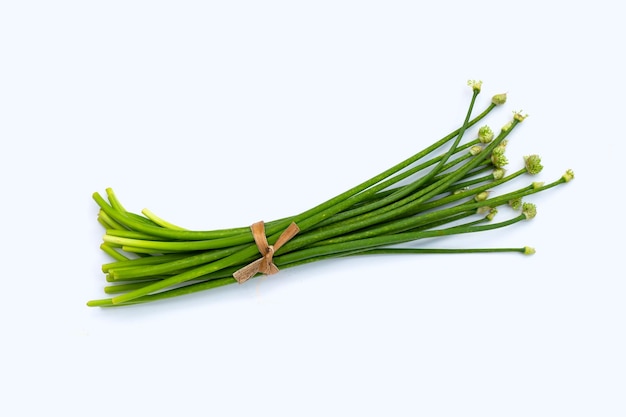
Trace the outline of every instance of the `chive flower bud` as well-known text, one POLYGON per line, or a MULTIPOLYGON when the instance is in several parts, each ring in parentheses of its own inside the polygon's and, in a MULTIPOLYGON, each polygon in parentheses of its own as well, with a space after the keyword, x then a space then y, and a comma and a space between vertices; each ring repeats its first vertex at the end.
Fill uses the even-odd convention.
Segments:
POLYGON ((534 175, 538 174, 544 168, 541 164, 541 158, 537 155, 531 155, 527 156, 524 156, 524 161, 527 173, 534 175))
POLYGON ((513 125, 513 121, 510 121, 503 126, 502 126, 501 130, 502 132, 506 132, 510 131, 513 125))
POLYGON ((574 179, 574 174, 573 170, 569 169, 568 169, 562 177, 567 183, 573 179, 574 179))
POLYGON ((489 213, 486 217, 487 220, 491 221, 496 216, 498 212, 496 208, 492 208, 489 212, 489 213))
POLYGON ((473 90, 479 92, 481 91, 482 83, 482 81, 478 80, 468 80, 467 84, 472 87, 473 90))
POLYGON ((487 199, 489 195, 489 191, 483 191, 475 196, 474 198, 476 202, 478 202, 483 201, 487 199))
POLYGON ((536 207, 534 204, 525 202, 527 203, 523 203, 522 208, 522 212, 528 221, 536 216, 536 207))
POLYGON ((519 122, 523 122, 528 116, 528 114, 522 115, 522 111, 520 110, 521 111, 514 112, 514 119, 518 121, 519 122))
POLYGON ((488 143, 492 141, 494 136, 494 132, 492 130, 489 126, 485 125, 480 128, 478 132, 478 138, 481 143, 488 143))
POLYGON ((524 246, 524 255, 532 255, 536 252, 534 248, 526 246, 525 248, 524 246))
POLYGON ((475 156, 479 154, 482 150, 483 148, 479 145, 474 145, 469 149, 469 153, 473 156, 475 156))
POLYGON ((497 180, 502 179, 505 175, 506 171, 502 168, 497 168, 493 170, 492 175, 495 180, 497 180))
POLYGON ((508 205, 514 210, 520 210, 522 206, 522 200, 521 198, 517 198, 515 199, 509 200, 508 205))
POLYGON ((492 98, 492 103, 495 105, 501 105, 505 103, 507 98, 507 97, 506 93, 503 93, 495 95, 492 98))

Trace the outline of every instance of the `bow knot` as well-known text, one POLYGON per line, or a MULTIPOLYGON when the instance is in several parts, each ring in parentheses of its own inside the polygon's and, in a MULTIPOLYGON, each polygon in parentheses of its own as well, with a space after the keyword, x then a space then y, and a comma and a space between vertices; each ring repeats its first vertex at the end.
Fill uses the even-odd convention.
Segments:
POLYGON ((273 245, 269 245, 265 233, 264 222, 260 221, 251 225, 251 230, 256 244, 262 257, 256 260, 236 271, 233 276, 240 284, 246 281, 258 273, 262 273, 268 275, 274 274, 279 271, 278 267, 273 263, 273 255, 279 249, 299 232, 298 226, 293 222, 286 228, 273 245))

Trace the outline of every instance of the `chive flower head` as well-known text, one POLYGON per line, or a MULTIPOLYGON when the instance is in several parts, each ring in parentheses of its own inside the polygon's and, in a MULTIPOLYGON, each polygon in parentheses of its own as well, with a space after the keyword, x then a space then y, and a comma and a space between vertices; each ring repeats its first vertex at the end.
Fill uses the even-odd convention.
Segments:
POLYGON ((501 168, 508 164, 508 160, 505 155, 505 146, 501 145, 499 145, 493 149, 491 157, 491 160, 493 164, 496 168, 501 168))
POLYGON ((536 207, 534 204, 526 202, 527 203, 523 203, 522 208, 522 212, 528 221, 536 216, 536 207))
POLYGON ((482 85, 482 81, 478 80, 468 80, 467 84, 469 85, 467 86, 471 86, 472 90, 475 91, 480 92, 481 90, 482 85))
POLYGON ((523 122, 528 116, 528 114, 523 115, 521 110, 519 111, 514 111, 514 119, 518 121, 519 122, 523 122))
POLYGON ((527 173, 534 175, 538 174, 544 168, 541 164, 541 158, 537 155, 531 155, 527 156, 524 156, 524 161, 527 173))
POLYGON ((574 174, 573 170, 569 169, 568 169, 562 177, 567 183, 573 179, 574 179, 574 174))
POLYGON ((494 132, 492 130, 489 126, 485 125, 480 128, 478 132, 478 138, 481 143, 488 143, 492 141, 494 136, 494 132))

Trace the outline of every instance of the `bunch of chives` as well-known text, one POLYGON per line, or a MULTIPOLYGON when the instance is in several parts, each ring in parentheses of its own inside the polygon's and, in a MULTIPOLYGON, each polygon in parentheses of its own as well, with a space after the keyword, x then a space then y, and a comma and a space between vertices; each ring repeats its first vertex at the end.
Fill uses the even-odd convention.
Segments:
MULTIPOLYGON (((537 211, 532 203, 521 201, 525 197, 573 180, 573 172, 569 170, 557 180, 547 184, 532 181, 517 190, 493 196, 496 188, 524 175, 536 175, 543 169, 539 155, 526 155, 519 169, 507 174, 503 168, 508 162, 505 152, 508 137, 527 116, 518 113, 496 133, 485 124, 467 141, 468 132, 506 101, 506 94, 495 95, 483 111, 472 118, 475 104, 482 88, 481 81, 470 81, 472 94, 466 115, 459 128, 412 156, 364 182, 304 212, 289 217, 265 222, 268 243, 274 244, 284 229, 294 221, 299 227, 299 233, 277 251, 272 262, 280 269, 288 268, 335 257, 352 257, 376 254, 473 253, 519 252, 525 254, 535 253, 530 247, 504 248, 433 249, 400 246, 409 242, 459 234, 474 233, 503 228, 534 217, 537 211), (493 222, 499 206, 508 206, 513 215, 502 221, 493 222)), ((185 229, 162 219, 146 208, 139 214, 126 210, 110 187, 106 192, 106 199, 96 192, 93 197, 99 207, 98 220, 106 230, 101 247, 113 260, 101 266, 108 283, 104 290, 113 297, 89 301, 88 306, 112 307, 143 303, 189 294, 237 282, 233 273, 261 256, 249 226, 226 229, 199 231, 185 229)))

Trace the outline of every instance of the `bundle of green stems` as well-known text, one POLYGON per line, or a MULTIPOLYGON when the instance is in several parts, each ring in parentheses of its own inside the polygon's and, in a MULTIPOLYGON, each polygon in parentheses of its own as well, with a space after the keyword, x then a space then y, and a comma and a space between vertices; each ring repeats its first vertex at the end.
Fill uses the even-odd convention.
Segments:
MULTIPOLYGON (((550 189, 573 179, 573 172, 569 169, 560 178, 547 184, 533 181, 522 187, 499 195, 493 195, 496 188, 521 176, 538 174, 542 169, 540 156, 532 154, 524 157, 519 169, 509 174, 502 168, 509 163, 504 152, 509 136, 527 116, 518 112, 496 133, 486 125, 473 129, 496 108, 506 102, 506 94, 495 94, 483 111, 472 117, 474 107, 482 88, 481 81, 469 81, 472 93, 466 116, 459 128, 412 156, 366 181, 302 213, 265 223, 265 230, 269 244, 274 244, 283 231, 294 221, 300 232, 276 251, 272 261, 280 270, 335 257, 352 257, 376 254, 474 253, 510 252, 535 253, 531 247, 505 248, 435 249, 405 245, 420 240, 500 229, 534 217, 537 211, 532 203, 521 201, 524 197, 550 189), (507 206, 512 214, 502 221, 493 220, 500 206, 507 206)), ((238 282, 233 276, 234 272, 261 257, 249 226, 206 231, 188 230, 168 222, 146 209, 139 214, 127 211, 109 187, 105 199, 98 192, 92 195, 99 207, 98 220, 106 230, 101 247, 113 260, 101 266, 108 284, 103 290, 112 297, 88 301, 87 306, 111 307, 150 302, 202 291, 238 282)))

